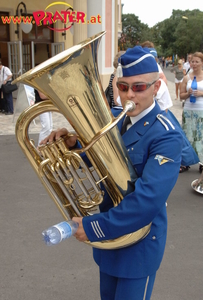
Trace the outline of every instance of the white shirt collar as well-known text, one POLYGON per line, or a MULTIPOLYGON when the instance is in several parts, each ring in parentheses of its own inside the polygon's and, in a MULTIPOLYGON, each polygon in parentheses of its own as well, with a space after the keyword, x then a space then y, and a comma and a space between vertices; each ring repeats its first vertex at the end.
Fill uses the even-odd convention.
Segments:
POLYGON ((132 125, 136 123, 137 122, 151 111, 155 106, 155 101, 153 101, 152 105, 143 111, 137 116, 131 117, 130 118, 132 125))

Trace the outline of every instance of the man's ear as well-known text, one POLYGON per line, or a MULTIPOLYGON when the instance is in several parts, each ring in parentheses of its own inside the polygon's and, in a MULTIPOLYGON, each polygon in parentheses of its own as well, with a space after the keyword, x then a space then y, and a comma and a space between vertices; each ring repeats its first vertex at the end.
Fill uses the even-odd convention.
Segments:
POLYGON ((161 81, 159 80, 158 79, 154 86, 154 94, 156 95, 161 85, 161 81))

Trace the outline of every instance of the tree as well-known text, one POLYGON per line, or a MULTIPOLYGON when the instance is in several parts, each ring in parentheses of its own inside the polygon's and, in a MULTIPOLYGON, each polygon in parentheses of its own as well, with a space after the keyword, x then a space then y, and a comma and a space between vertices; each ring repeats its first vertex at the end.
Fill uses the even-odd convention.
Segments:
POLYGON ((192 11, 187 14, 187 19, 181 19, 183 20, 179 23, 179 27, 176 30, 175 34, 176 40, 174 44, 179 50, 180 54, 186 55, 187 53, 199 51, 203 52, 203 13, 197 10, 192 11))
POLYGON ((191 11, 187 10, 185 11, 177 10, 173 10, 171 17, 158 24, 160 29, 159 36, 159 41, 162 50, 165 55, 166 56, 174 54, 178 54, 179 57, 186 57, 188 53, 198 51, 202 51, 203 47, 203 12, 196 10, 191 11))
POLYGON ((120 50, 125 50, 130 47, 133 47, 143 41, 150 39, 152 38, 151 32, 148 26, 140 21, 138 17, 133 14, 123 14, 122 17, 122 33, 118 43, 120 50))
POLYGON ((125 50, 130 47, 133 47, 147 40, 153 42, 157 51, 159 56, 172 56, 177 54, 180 57, 187 57, 187 54, 197 51, 203 51, 203 12, 197 9, 192 11, 188 10, 183 11, 181 10, 173 10, 171 17, 163 21, 158 23, 154 27, 150 28, 145 24, 140 21, 138 17, 133 14, 126 14, 122 15, 122 23, 123 29, 121 37, 118 42, 120 50, 125 50))

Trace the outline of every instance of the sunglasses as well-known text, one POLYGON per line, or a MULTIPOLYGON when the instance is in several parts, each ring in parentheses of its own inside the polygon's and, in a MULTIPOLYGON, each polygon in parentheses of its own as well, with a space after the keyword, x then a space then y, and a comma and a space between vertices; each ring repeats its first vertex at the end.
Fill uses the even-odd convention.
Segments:
POLYGON ((150 83, 134 83, 131 85, 128 84, 123 82, 118 82, 116 83, 117 87, 119 90, 120 91, 124 92, 128 92, 128 91, 130 87, 133 92, 141 92, 146 90, 158 80, 157 78, 156 80, 150 83))

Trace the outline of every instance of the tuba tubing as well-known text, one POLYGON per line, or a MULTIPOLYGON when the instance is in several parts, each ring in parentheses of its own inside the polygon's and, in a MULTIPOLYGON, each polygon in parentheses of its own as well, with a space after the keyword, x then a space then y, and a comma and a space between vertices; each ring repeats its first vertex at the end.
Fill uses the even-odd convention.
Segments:
MULTIPOLYGON (((101 32, 81 43, 49 59, 16 79, 14 83, 20 82, 29 85, 47 95, 50 101, 44 101, 26 109, 19 117, 16 124, 16 135, 18 142, 47 191, 66 220, 70 220, 74 216, 86 216, 99 212, 99 206, 103 200, 103 192, 100 188, 100 183, 103 184, 112 201, 112 207, 119 205, 125 195, 133 192, 137 175, 131 162, 124 144, 116 125, 126 112, 134 108, 132 102, 128 100, 122 113, 116 118, 112 115, 102 87, 98 70, 97 55, 99 43, 105 32, 101 32), (67 149, 63 139, 44 146, 39 153, 36 148, 28 133, 30 122, 40 114, 47 111, 59 112, 64 115, 78 136, 82 149, 67 149), (89 168, 82 158, 84 152, 94 169, 89 168)), ((128 246, 141 240, 150 232, 151 223, 137 231, 113 240, 98 242, 85 242, 91 246, 102 249, 115 249, 128 246)))

